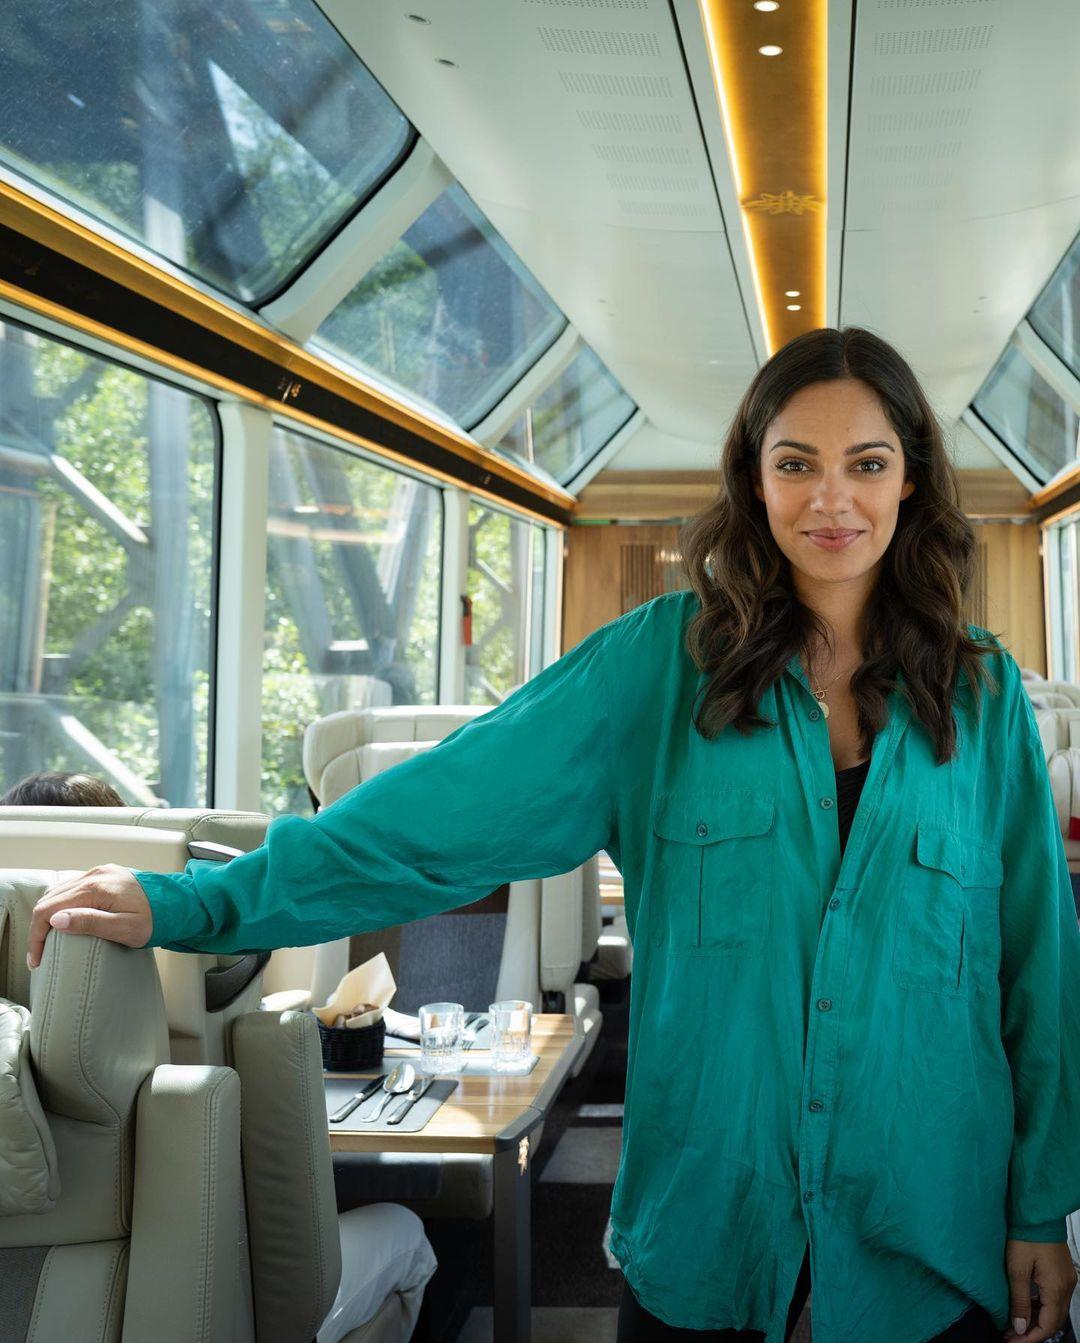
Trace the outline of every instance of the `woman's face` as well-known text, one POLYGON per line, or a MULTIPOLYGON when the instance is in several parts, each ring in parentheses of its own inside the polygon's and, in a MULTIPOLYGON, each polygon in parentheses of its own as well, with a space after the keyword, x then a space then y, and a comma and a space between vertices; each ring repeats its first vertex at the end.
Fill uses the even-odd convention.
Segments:
POLYGON ((769 524, 776 543, 791 562, 794 580, 805 579, 812 585, 844 583, 876 576, 876 568, 895 531, 900 501, 913 493, 914 481, 904 481, 905 464, 900 441, 872 387, 858 379, 838 379, 811 384, 793 395, 765 431, 759 460, 760 480, 754 483, 755 494, 765 503, 769 524), (841 539, 830 543, 821 534, 843 532, 841 539))

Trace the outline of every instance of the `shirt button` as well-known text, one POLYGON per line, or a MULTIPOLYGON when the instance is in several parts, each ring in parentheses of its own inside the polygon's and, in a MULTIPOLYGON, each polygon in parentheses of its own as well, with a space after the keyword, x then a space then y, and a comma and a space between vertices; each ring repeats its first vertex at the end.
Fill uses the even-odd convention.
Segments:
POLYGON ((804 1202, 808 1202, 812 1201, 813 1197, 813 1191, 806 1191, 804 1194, 804 1202))
POLYGON ((820 804, 822 808, 829 809, 833 807, 834 803, 832 798, 828 797, 824 797, 820 799, 820 804))
POLYGON ((705 837, 708 833, 708 826, 703 822, 699 822, 696 828, 696 832, 699 837, 705 837))
POLYGON ((840 904, 839 899, 834 897, 830 900, 829 905, 829 909, 834 910, 838 908, 840 904))
POLYGON ((814 1100, 809 1103, 809 1111, 818 1112, 824 1109, 823 1103, 819 1100, 814 1100))
POLYGON ((816 709, 812 709, 809 714, 810 721, 817 721, 821 716, 820 711, 816 709))
POLYGON ((817 1005, 819 1010, 826 1011, 831 1009, 832 1003, 830 999, 825 998, 818 1000, 817 1005))

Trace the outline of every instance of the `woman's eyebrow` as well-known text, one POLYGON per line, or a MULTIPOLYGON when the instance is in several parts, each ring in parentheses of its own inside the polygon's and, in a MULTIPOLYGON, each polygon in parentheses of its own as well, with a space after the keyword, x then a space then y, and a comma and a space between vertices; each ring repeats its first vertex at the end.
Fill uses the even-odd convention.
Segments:
MULTIPOLYGON (((895 453, 895 448, 886 441, 869 441, 855 444, 845 449, 844 454, 846 456, 870 449, 883 448, 895 453)), ((782 439, 770 447, 769 452, 781 447, 795 448, 812 455, 819 455, 817 447, 794 440, 782 439)))

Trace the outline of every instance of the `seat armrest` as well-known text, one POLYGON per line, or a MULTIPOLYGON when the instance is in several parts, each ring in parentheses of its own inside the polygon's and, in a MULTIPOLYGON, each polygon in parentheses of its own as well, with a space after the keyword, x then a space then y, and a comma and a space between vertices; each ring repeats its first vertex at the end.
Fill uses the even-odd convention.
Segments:
POLYGON ((248 1265, 242 1247, 246 1234, 240 1158, 240 1082, 232 1068, 168 1065, 158 1066, 140 1089, 137 1106, 135 1174, 129 1269, 122 1343, 210 1343, 253 1335, 248 1265))

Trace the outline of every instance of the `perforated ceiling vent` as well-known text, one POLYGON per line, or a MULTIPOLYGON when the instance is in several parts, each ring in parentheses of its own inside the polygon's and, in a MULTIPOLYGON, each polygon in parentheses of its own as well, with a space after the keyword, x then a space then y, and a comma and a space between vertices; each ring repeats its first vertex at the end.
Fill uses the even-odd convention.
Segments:
POLYGON ((872 96, 895 96, 899 97, 949 95, 974 92, 979 83, 981 70, 977 69, 954 71, 924 72, 912 72, 901 74, 878 74, 871 79, 870 90, 872 96))
POLYGON ((913 132, 929 130, 957 130, 967 125, 973 110, 969 107, 935 108, 905 110, 901 112, 890 112, 870 113, 867 117, 867 130, 875 134, 895 132, 913 132))
POLYGON ((982 51, 988 48, 994 32, 994 24, 983 24, 941 28, 902 30, 875 34, 874 56, 905 56, 982 51))
POLYGON ((537 30, 542 43, 550 51, 558 54, 659 59, 661 55, 660 43, 652 33, 598 29, 559 28, 541 25, 537 30))
POLYGON ((620 11, 635 10, 640 11, 648 9, 649 0, 523 0, 527 4, 535 4, 584 10, 597 10, 620 11))
POLYGON ((673 94, 670 80, 666 76, 634 75, 559 71, 558 76, 565 92, 595 96, 662 98, 671 98, 673 94))
POLYGON ((580 123, 588 130, 632 134, 681 134, 683 130, 682 118, 677 114, 645 113, 636 113, 602 110, 587 110, 579 109, 577 115, 580 123))
POLYGON ((877 6, 879 10, 903 10, 917 8, 952 6, 959 4, 968 5, 975 3, 997 3, 997 0, 878 0, 877 6))
POLYGON ((594 144, 592 147, 596 157, 605 162, 617 164, 634 164, 687 165, 694 161, 694 154, 688 146, 659 145, 653 144, 642 145, 632 144, 594 144))

